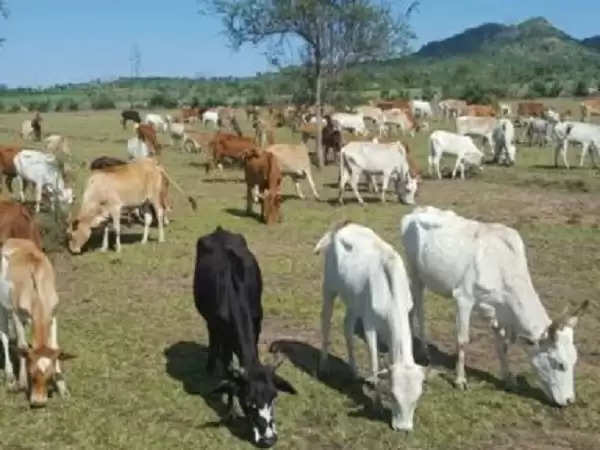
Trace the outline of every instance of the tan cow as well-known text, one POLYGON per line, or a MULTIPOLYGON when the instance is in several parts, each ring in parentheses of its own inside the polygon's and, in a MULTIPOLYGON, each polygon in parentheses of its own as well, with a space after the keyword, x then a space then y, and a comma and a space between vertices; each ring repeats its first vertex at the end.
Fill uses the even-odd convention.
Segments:
POLYGON ((24 239, 8 239, 1 249, 2 265, 0 281, 0 310, 4 315, 4 319, 0 325, 0 334, 4 346, 5 368, 8 388, 12 390, 21 389, 29 392, 29 404, 33 407, 41 407, 46 405, 48 397, 48 384, 53 381, 61 397, 68 398, 69 394, 58 360, 68 359, 73 357, 62 352, 58 346, 56 310, 59 300, 56 290, 54 270, 46 255, 38 249, 32 241, 24 239), (8 352, 8 320, 14 324, 20 360, 19 380, 16 384, 14 373, 8 352), (28 345, 25 332, 25 325, 31 321, 32 334, 32 345, 28 345))
POLYGON ((480 117, 496 117, 496 111, 493 106, 485 105, 472 104, 467 106, 463 115, 465 116, 480 117))
POLYGON ((588 121, 591 116, 595 115, 600 116, 600 98, 591 99, 585 100, 581 103, 581 121, 588 121))
POLYGON ((23 205, 17 202, 2 200, 0 203, 0 245, 12 238, 28 239, 32 241, 38 249, 42 250, 42 240, 39 227, 30 211, 23 205))
POLYGON ((319 200, 320 198, 312 178, 308 148, 302 144, 297 145, 285 144, 278 144, 267 147, 265 151, 273 154, 276 156, 280 166, 282 175, 290 177, 295 184, 297 195, 304 200, 304 195, 301 189, 299 179, 307 179, 315 199, 319 200))
MULTIPOLYGON (((111 219, 116 235, 116 251, 120 252, 121 248, 120 239, 120 225, 121 209, 125 207, 135 207, 150 203, 156 213, 159 231, 159 242, 164 242, 164 221, 165 203, 164 194, 165 178, 179 191, 185 195, 182 189, 172 180, 168 176, 164 168, 151 158, 143 158, 127 164, 111 166, 93 171, 87 182, 80 211, 78 217, 72 222, 68 231, 70 252, 80 253, 83 246, 88 240, 93 228, 105 224, 102 251, 106 251, 108 247, 108 226, 107 219, 111 219)), ((148 211, 144 215, 145 228, 142 240, 143 245, 147 242, 150 225, 152 221, 152 215, 148 211)), ((187 198, 194 210, 196 205, 192 197, 187 198)))
POLYGON ((281 171, 276 157, 271 153, 266 152, 253 148, 244 153, 245 169, 245 179, 247 187, 247 214, 251 216, 253 204, 260 198, 261 202, 261 218, 268 226, 276 222, 281 222, 282 218, 280 211, 281 203, 280 187, 281 183, 281 171), (257 196, 256 191, 257 188, 259 192, 257 196))
POLYGON ((520 102, 518 105, 517 112, 518 116, 522 118, 529 117, 536 117, 543 118, 545 108, 543 103, 537 102, 520 102))

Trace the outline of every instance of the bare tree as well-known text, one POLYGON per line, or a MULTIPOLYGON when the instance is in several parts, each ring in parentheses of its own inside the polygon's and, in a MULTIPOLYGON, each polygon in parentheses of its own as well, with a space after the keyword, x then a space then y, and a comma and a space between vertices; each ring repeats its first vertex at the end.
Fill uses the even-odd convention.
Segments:
MULTIPOLYGON (((8 17, 9 13, 9 11, 5 0, 0 0, 0 16, 1 16, 6 19, 8 17)), ((0 46, 5 40, 4 38, 0 38, 0 46)))
POLYGON ((141 51, 137 43, 134 43, 132 46, 129 59, 131 66, 131 73, 132 77, 139 78, 141 70, 142 56, 141 51))
MULTIPOLYGON (((414 0, 405 8, 394 7, 391 0, 198 0, 204 13, 214 14, 222 18, 226 33, 233 48, 238 49, 245 43, 259 44, 265 42, 282 44, 287 36, 299 38, 304 46, 304 61, 312 68, 313 88, 318 125, 322 114, 321 103, 322 85, 325 77, 338 74, 351 64, 385 58, 403 53, 414 36, 408 24, 408 19, 420 2, 414 0)), ((323 155, 321 149, 321 127, 317 125, 317 151, 319 166, 323 165, 323 155)))

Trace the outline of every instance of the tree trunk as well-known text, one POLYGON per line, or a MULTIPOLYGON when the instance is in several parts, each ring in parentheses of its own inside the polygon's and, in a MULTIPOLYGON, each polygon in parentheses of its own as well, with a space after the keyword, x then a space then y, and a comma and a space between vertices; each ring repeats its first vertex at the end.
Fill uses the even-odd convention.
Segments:
POLYGON ((322 145, 322 122, 321 99, 321 55, 320 48, 316 47, 315 52, 315 96, 316 118, 316 125, 317 129, 316 138, 316 149, 318 165, 319 169, 324 167, 324 157, 322 145))

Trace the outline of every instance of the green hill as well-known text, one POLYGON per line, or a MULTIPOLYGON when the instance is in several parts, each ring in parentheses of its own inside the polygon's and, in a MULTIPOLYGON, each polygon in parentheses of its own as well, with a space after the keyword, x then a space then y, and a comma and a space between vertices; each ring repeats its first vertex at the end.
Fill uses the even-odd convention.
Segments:
POLYGON ((585 39, 581 40, 582 45, 595 50, 600 51, 600 35, 592 37, 585 39))

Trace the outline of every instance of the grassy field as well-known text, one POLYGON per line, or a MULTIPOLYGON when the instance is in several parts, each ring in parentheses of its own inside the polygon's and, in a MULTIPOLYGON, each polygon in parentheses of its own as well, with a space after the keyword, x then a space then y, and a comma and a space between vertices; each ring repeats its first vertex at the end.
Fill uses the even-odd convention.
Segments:
MULTIPOLYGON (((64 366, 72 397, 68 402, 54 396, 45 410, 30 410, 25 397, 0 391, 0 429, 2 449, 99 449, 233 449, 250 448, 243 422, 227 426, 217 425, 224 405, 207 394, 219 381, 205 373, 207 335, 204 323, 193 307, 192 290, 195 240, 220 225, 245 235, 262 268, 265 289, 263 299, 265 314, 261 343, 262 359, 269 362, 268 345, 277 340, 289 358, 279 371, 300 391, 297 397, 281 394, 277 408, 280 449, 373 449, 419 448, 436 449, 597 448, 600 429, 600 353, 598 349, 600 270, 600 177, 597 169, 554 169, 551 149, 531 149, 520 145, 515 168, 487 166, 482 174, 464 182, 424 179, 417 199, 419 204, 450 208, 470 218, 501 222, 520 230, 526 245, 532 278, 542 300, 553 316, 589 298, 592 305, 575 330, 580 359, 576 370, 577 404, 561 410, 545 403, 523 351, 514 347, 510 353, 513 370, 525 379, 516 393, 502 390, 492 337, 484 321, 474 320, 467 357, 470 390, 463 393, 452 388, 455 304, 427 293, 427 319, 438 374, 430 378, 416 412, 415 431, 408 435, 391 431, 389 412, 376 410, 359 385, 350 379, 341 327, 343 307, 337 304, 332 331, 333 372, 323 380, 315 376, 319 339, 321 259, 311 253, 315 243, 332 223, 347 218, 368 226, 401 251, 398 229, 401 218, 411 208, 391 201, 383 206, 375 201, 362 208, 347 195, 347 206, 337 207, 336 167, 314 172, 324 202, 296 199, 291 182, 284 181, 283 223, 269 228, 245 214, 243 171, 236 169, 206 175, 201 165, 206 157, 167 150, 163 161, 172 176, 199 201, 199 209, 193 213, 183 198, 173 191, 174 209, 164 244, 157 244, 155 229, 147 246, 140 245, 141 227, 123 228, 123 253, 91 251, 73 257, 65 250, 50 254, 56 270, 60 300, 59 341, 64 350, 79 355, 64 366)), ((120 128, 118 111, 44 114, 46 131, 68 135, 76 158, 83 164, 100 155, 125 156, 125 140, 133 134, 120 128)), ((0 143, 18 142, 15 133, 26 114, 0 115, 0 143)), ((409 140, 422 166, 426 168, 426 135, 409 140)), ((80 199, 88 168, 79 169, 76 192, 80 199)), ((364 344, 359 343, 359 360, 364 373, 367 364, 364 344)), ((294 138, 282 131, 277 140, 286 141, 294 138)), ((569 156, 574 165, 578 155, 573 150, 569 156)))

